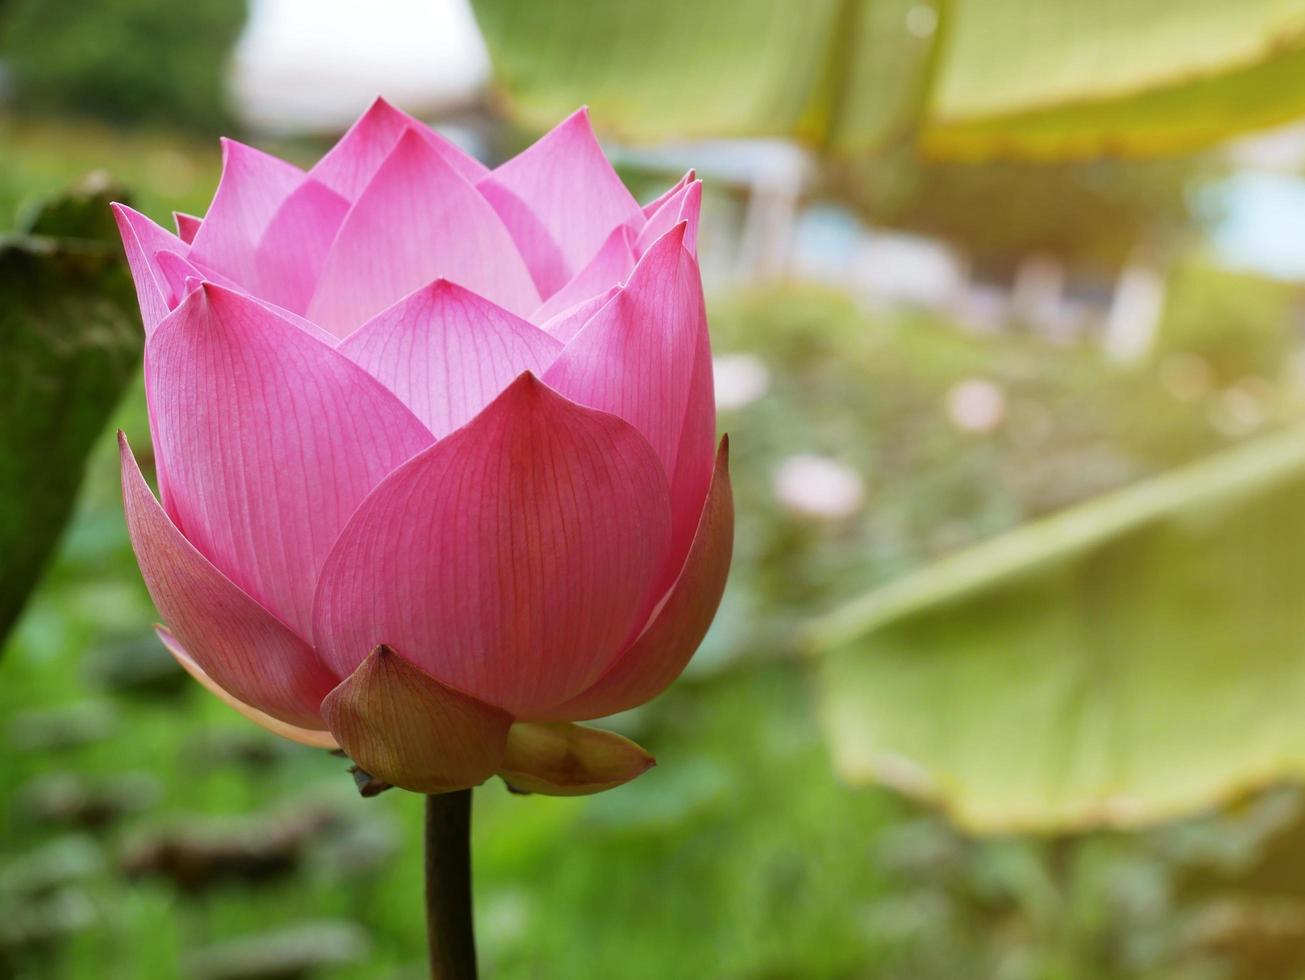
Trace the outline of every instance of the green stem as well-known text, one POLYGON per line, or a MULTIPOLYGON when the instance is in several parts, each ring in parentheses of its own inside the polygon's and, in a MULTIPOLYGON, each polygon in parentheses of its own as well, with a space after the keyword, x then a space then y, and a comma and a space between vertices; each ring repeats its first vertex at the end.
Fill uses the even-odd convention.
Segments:
POLYGON ((425 842, 426 915, 431 975, 432 980, 476 980, 477 974, 472 902, 470 835, 471 789, 426 797, 425 842))

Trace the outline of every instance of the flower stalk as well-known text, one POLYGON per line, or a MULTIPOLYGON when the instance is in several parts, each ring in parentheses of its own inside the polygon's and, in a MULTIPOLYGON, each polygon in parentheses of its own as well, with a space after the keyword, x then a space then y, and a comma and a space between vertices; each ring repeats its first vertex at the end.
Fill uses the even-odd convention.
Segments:
POLYGON ((426 796, 425 835, 425 898, 431 980, 476 980, 477 970, 473 919, 470 838, 470 824, 472 789, 426 796))

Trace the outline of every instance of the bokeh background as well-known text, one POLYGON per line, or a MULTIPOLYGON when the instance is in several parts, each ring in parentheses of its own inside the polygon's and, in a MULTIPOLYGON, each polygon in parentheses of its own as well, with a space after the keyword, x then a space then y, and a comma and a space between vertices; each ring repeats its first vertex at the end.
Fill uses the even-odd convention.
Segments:
POLYGON ((360 800, 341 759, 274 739, 199 690, 160 649, 121 517, 113 428, 146 439, 137 316, 105 201, 127 197, 156 219, 204 211, 220 172, 217 135, 231 134, 308 165, 378 93, 426 119, 490 164, 506 158, 583 101, 628 185, 645 201, 694 166, 706 187, 700 247, 712 321, 720 427, 731 434, 738 516, 735 570, 717 622, 682 682, 652 704, 610 722, 654 751, 661 765, 631 785, 589 800, 511 796, 495 781, 475 797, 476 903, 484 974, 497 978, 1271 979, 1305 977, 1305 481, 1305 123, 1305 5, 1299 0, 628 0, 371 0, 96 0, 0 0, 0 571, 0 818, 0 978, 421 978, 420 799, 397 792, 360 800))

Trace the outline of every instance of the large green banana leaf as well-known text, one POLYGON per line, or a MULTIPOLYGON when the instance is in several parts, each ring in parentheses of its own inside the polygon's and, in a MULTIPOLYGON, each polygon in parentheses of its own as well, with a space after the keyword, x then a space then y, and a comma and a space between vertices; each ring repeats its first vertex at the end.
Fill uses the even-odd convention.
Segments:
POLYGON ((1184 814, 1283 776, 1305 776, 1305 430, 1304 426, 1268 437, 998 537, 867 595, 818 623, 812 633, 820 708, 838 771, 851 782, 883 781, 942 805, 963 826, 979 832, 1069 829, 1093 825, 1133 826, 1184 814))
POLYGON ((603 124, 631 139, 713 136, 796 136, 837 152, 865 152, 912 131, 933 154, 964 157, 1011 155, 1064 158, 1113 151, 1148 155, 1189 149, 1238 132, 1291 119, 1305 112, 1305 0, 787 0, 472 0, 502 88, 514 107, 533 125, 548 124, 584 101, 603 124))

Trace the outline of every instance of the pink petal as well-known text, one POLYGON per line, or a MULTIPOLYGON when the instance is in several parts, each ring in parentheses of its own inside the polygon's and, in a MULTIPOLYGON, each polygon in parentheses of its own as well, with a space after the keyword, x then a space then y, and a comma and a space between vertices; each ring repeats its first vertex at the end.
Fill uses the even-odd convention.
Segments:
MULTIPOLYGON (((165 299, 169 308, 174 311, 188 294, 202 285, 203 275, 184 258, 171 251, 159 251, 153 257, 154 267, 165 291, 165 299)), ((160 498, 166 507, 170 507, 172 502, 165 462, 161 457, 156 457, 155 464, 157 484, 160 498)), ((147 412, 152 436, 158 432, 157 417, 153 397, 147 389, 147 412)), ((158 325, 163 326, 167 318, 158 325)))
POLYGON ((492 206, 504 225, 509 230, 518 252, 524 260, 539 295, 545 297, 566 282, 572 273, 559 244, 554 240, 545 226, 525 202, 493 183, 487 178, 476 185, 477 189, 492 206))
POLYGON ((563 705, 543 713, 544 719, 579 720, 606 716, 638 706, 658 695, 678 677, 705 636, 724 591, 732 553, 734 520, 732 495, 728 469, 728 441, 723 439, 716 461, 714 478, 688 556, 669 594, 641 634, 590 689, 563 705))
MULTIPOLYGON (((112 207, 120 232, 134 281, 147 339, 153 334, 188 290, 184 280, 193 268, 182 256, 190 250, 187 245, 143 215, 124 205, 113 203, 112 207)), ((160 496, 168 504, 170 498, 166 469, 163 460, 156 460, 156 473, 160 496)), ((157 432, 156 415, 152 401, 147 391, 147 408, 151 432, 157 432)))
POLYGON ((623 284, 631 273, 636 263, 634 244, 635 236, 627 226, 615 227, 603 245, 584 268, 562 287, 550 296, 531 318, 535 323, 541 323, 585 300, 605 292, 613 286, 623 284))
POLYGON ((250 289, 257 295, 298 314, 304 313, 317 286, 319 276, 336 235, 349 209, 348 201, 319 181, 309 178, 299 185, 281 204, 258 243, 255 253, 255 278, 250 281, 250 289))
POLYGON ((614 227, 638 218, 639 207, 607 160, 590 126, 587 110, 582 108, 517 156, 498 167, 477 186, 503 218, 528 265, 542 296, 547 296, 564 285, 595 254, 614 227))
POLYGON ((155 262, 166 284, 169 305, 175 309, 192 290, 207 282, 243 293, 251 300, 267 308, 281 318, 294 323, 307 333, 328 346, 334 346, 339 342, 337 338, 303 317, 266 300, 261 297, 249 294, 225 277, 206 269, 201 269, 173 252, 160 252, 155 255, 155 262))
MULTIPOLYGON (((700 279, 694 259, 680 246, 685 227, 682 223, 658 241, 640 261, 624 289, 583 327, 545 374, 545 382, 576 402, 620 416, 638 428, 657 453, 672 486, 672 507, 676 516, 691 516, 671 547, 674 564, 678 568, 701 508, 705 488, 687 480, 681 496, 674 480, 690 400, 695 401, 695 375, 699 353, 708 342, 700 279)), ((703 462, 709 471, 711 455, 710 447, 703 462)))
POLYGON ((192 243, 202 223, 202 219, 182 212, 174 211, 173 215, 178 237, 187 244, 192 243))
POLYGON ((673 185, 652 201, 642 206, 641 212, 645 221, 651 218, 669 199, 677 194, 692 181, 696 179, 696 171, 691 169, 673 185))
POLYGON ((332 148, 318 162, 308 174, 351 202, 356 200, 393 149, 399 138, 409 127, 411 119, 382 99, 378 97, 332 148))
POLYGON ((212 282, 223 287, 243 291, 234 281, 211 270, 201 267, 186 257, 172 250, 162 250, 155 253, 153 257, 155 265, 165 286, 167 294, 176 296, 176 300, 170 300, 170 305, 174 308, 194 286, 187 286, 188 280, 199 280, 212 282))
POLYGON ((147 337, 153 333, 159 322, 171 311, 168 302, 169 287, 162 273, 155 264, 154 257, 160 251, 184 255, 190 250, 185 243, 138 212, 125 205, 114 203, 112 207, 119 230, 134 283, 147 337))
POLYGON ((488 173, 487 168, 449 141, 418 120, 378 98, 324 157, 310 170, 310 175, 350 201, 356 201, 407 129, 417 132, 460 174, 473 183, 488 173))
POLYGON ((608 304, 622 289, 617 285, 559 313, 541 324, 540 329, 552 336, 564 345, 570 342, 599 310, 608 304))
POLYGON ((322 655, 341 672, 349 672, 374 644, 384 642, 442 682, 520 716, 567 699, 588 685, 628 637, 667 546, 670 519, 665 480, 649 447, 631 427, 612 416, 581 408, 525 373, 471 422, 399 468, 366 499, 349 523, 323 569, 315 607, 314 638, 322 655))
POLYGON ((337 749, 338 745, 333 736, 325 729, 299 727, 277 719, 235 697, 212 679, 180 644, 168 629, 156 625, 155 631, 163 645, 185 671, 206 689, 239 713, 266 730, 292 741, 315 748, 337 749))
POLYGON ((419 793, 432 794, 477 786, 494 773, 503 757, 512 719, 506 712, 446 686, 386 646, 379 644, 339 686, 328 694, 322 706, 323 716, 343 750, 367 773, 390 784, 419 793))
MULTIPOLYGON (((293 324, 320 343, 330 347, 336 347, 339 343, 339 338, 302 316, 268 302, 258 297, 244 293, 248 299, 259 304, 281 319, 293 324)), ((210 282, 215 281, 209 277, 205 277, 204 281, 210 282)))
POLYGON ((164 298, 170 310, 175 308, 190 291, 203 278, 199 271, 183 257, 171 251, 159 251, 154 254, 153 263, 164 290, 164 298))
MULTIPOLYGON (((160 268, 158 261, 159 255, 173 255, 169 249, 176 248, 186 252, 186 245, 143 215, 124 205, 113 203, 111 207, 122 238, 125 252, 134 283, 147 340, 171 311, 173 287, 164 268, 160 268)), ((165 466, 158 460, 156 470, 160 495, 165 501, 169 500, 165 466)), ((156 431, 155 415, 152 403, 147 392, 147 412, 152 432, 156 431)))
POLYGON ((416 133, 406 132, 344 221, 322 271, 319 287, 309 306, 308 317, 342 337, 403 296, 439 277, 447 278, 523 316, 537 307, 540 301, 525 267, 501 221, 478 192, 416 133))
POLYGON ((701 207, 701 181, 694 180, 668 199, 648 220, 636 240, 634 247, 635 254, 641 255, 655 242, 681 221, 687 223, 683 245, 691 255, 696 255, 696 243, 701 207))
POLYGON ((280 207, 306 178, 302 170, 280 159, 235 141, 223 139, 223 172, 217 191, 191 247, 189 257, 192 261, 223 274, 251 289, 258 281, 259 269, 256 254, 258 244, 280 207))
MULTIPOLYGON (((708 333, 704 327, 698 337, 693 372, 689 382, 683 427, 680 434, 675 470, 671 477, 671 491, 674 510, 671 556, 675 563, 689 546, 697 527, 702 506, 712 482, 715 463, 716 413, 712 359, 708 333)), ((705 325, 705 309, 701 314, 705 325)))
POLYGON ((308 645, 212 565, 179 531, 149 490, 123 434, 119 433, 124 502, 129 532, 145 583, 160 613, 179 642, 212 681, 240 701, 291 725, 320 729, 319 704, 336 682, 308 645))
POLYGON ((414 293, 377 316, 340 343, 339 350, 372 374, 409 406, 438 439, 467 422, 524 371, 542 373, 562 349, 562 345, 540 329, 462 287, 441 279, 414 293))
POLYGON ((389 391, 355 364, 247 295, 206 283, 188 296, 150 342, 146 354, 146 386, 155 413, 155 452, 167 464, 169 511, 192 543, 238 585, 306 637, 310 629, 312 597, 318 571, 335 538, 359 502, 390 470, 432 442, 429 432, 389 391))

